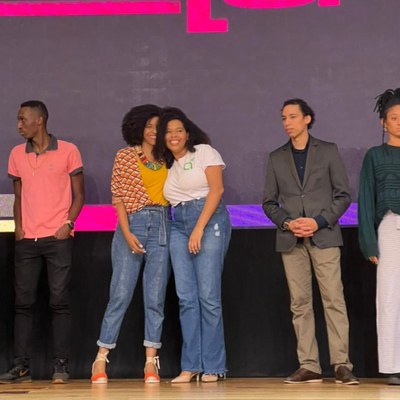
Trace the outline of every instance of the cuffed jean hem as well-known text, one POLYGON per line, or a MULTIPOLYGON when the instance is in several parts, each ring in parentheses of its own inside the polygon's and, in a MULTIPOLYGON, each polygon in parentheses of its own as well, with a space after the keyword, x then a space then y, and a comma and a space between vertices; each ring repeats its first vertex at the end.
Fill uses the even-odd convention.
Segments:
POLYGON ((115 348, 116 347, 116 343, 112 344, 107 344, 103 343, 99 340, 98 339, 97 344, 100 348, 101 347, 111 350, 115 348))
POLYGON ((158 343, 153 342, 145 340, 144 339, 143 345, 144 347, 149 348, 159 349, 163 346, 162 345, 160 342, 158 343))
POLYGON ((203 373, 204 371, 203 372, 202 368, 195 369, 189 368, 181 368, 181 371, 185 371, 193 373, 203 373))

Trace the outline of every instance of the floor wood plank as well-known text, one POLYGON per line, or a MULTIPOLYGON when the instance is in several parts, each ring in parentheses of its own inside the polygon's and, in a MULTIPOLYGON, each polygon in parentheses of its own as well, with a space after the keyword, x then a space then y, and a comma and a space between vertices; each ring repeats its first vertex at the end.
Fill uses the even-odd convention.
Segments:
POLYGON ((239 379, 228 379, 222 382, 210 383, 171 384, 169 380, 164 380, 159 384, 145 384, 140 380, 114 380, 105 385, 93 385, 87 380, 74 380, 64 385, 54 385, 47 381, 36 381, 29 383, 0 385, 0 400, 26 400, 79 400, 83 399, 110 400, 135 400, 139 399, 150 400, 261 400, 336 400, 340 399, 353 400, 400 400, 400 386, 388 386, 384 379, 362 379, 360 386, 347 386, 334 383, 333 379, 326 379, 323 383, 313 384, 292 385, 284 384, 280 378, 243 378, 239 379))

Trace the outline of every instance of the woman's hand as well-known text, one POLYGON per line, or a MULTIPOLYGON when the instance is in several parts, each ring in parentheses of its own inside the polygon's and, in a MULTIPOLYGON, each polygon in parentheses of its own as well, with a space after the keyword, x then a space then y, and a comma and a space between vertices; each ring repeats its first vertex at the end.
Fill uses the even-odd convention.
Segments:
POLYGON ((132 252, 132 253, 136 253, 140 254, 147 253, 143 246, 138 239, 130 230, 129 222, 127 214, 124 203, 121 201, 115 204, 116 209, 118 218, 118 222, 125 239, 128 245, 132 252))
POLYGON ((192 232, 189 238, 188 245, 189 252, 192 254, 197 254, 200 252, 201 248, 201 240, 204 232, 203 229, 195 227, 192 232))
POLYGON ((369 261, 374 264, 377 265, 379 261, 378 257, 376 256, 371 256, 370 258, 369 256, 369 261))
POLYGON ((128 245, 132 251, 132 253, 144 254, 146 251, 143 246, 138 239, 133 233, 129 232, 129 234, 125 238, 128 244, 128 245))

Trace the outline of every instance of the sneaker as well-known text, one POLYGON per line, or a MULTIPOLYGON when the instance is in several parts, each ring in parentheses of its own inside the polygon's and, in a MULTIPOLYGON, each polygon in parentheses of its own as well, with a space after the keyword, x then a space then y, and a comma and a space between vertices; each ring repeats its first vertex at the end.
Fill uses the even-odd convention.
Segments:
POLYGON ((13 366, 10 370, 2 374, 0 374, 0 383, 4 383, 5 384, 10 383, 27 382, 31 382, 31 379, 29 367, 27 367, 21 364, 16 364, 18 365, 13 366))
POLYGON ((52 379, 52 383, 57 384, 61 384, 68 383, 69 379, 68 364, 68 360, 66 359, 55 359, 55 361, 52 379))

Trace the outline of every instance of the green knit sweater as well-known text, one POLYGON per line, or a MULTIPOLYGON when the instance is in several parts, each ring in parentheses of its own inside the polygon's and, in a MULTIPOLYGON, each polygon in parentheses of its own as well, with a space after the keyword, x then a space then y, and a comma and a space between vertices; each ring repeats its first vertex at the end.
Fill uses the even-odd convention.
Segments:
POLYGON ((366 258, 373 256, 379 256, 378 242, 377 237, 377 229, 384 215, 390 210, 394 213, 400 214, 400 147, 384 144, 368 150, 363 161, 360 178, 360 184, 358 200, 358 210, 359 240, 361 251, 366 258))

